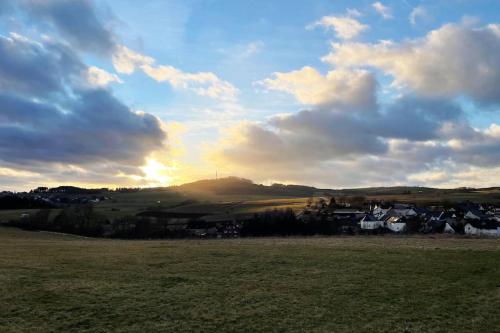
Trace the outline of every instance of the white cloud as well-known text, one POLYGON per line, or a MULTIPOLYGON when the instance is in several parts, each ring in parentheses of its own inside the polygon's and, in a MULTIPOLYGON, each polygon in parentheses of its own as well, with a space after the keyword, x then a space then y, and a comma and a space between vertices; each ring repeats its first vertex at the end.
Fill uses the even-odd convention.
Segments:
POLYGON ((100 68, 94 66, 90 66, 87 71, 87 80, 92 86, 96 86, 100 87, 105 86, 113 82, 120 83, 124 83, 116 74, 108 72, 100 68))
POLYGON ((326 29, 330 29, 335 31, 337 37, 345 40, 349 39, 353 39, 361 33, 369 28, 369 26, 361 23, 355 19, 351 17, 347 16, 324 16, 320 20, 307 27, 310 28, 317 26, 321 26, 326 29))
POLYGON ((235 100, 240 91, 230 83, 219 78, 216 74, 209 72, 188 73, 168 65, 155 65, 155 59, 133 51, 123 46, 119 46, 113 56, 113 64, 118 72, 126 74, 131 74, 139 67, 146 75, 159 82, 167 82, 177 89, 183 89, 192 91, 199 95, 222 100, 235 100))
POLYGON ((263 42, 259 40, 260 41, 257 41, 251 42, 242 46, 238 49, 238 54, 236 54, 236 57, 242 59, 249 58, 261 52, 264 46, 263 42))
POLYGON ((411 40, 400 43, 387 43, 381 42, 376 44, 356 43, 332 44, 333 51, 322 60, 335 66, 355 67, 366 66, 376 67, 393 76, 397 86, 405 86, 424 96, 437 97, 452 97, 466 95, 482 103, 500 103, 500 42, 500 36, 498 32, 498 25, 491 25, 477 29, 449 24, 430 32, 424 38, 411 40))
POLYGON ((116 70, 120 73, 127 74, 131 74, 135 71, 137 67, 148 64, 152 64, 156 61, 152 58, 141 54, 131 50, 125 46, 119 45, 116 49, 112 57, 113 64, 116 70))
POLYGON ((293 95, 300 103, 308 105, 330 105, 342 108, 346 107, 353 109, 372 110, 375 106, 375 95, 376 83, 372 75, 366 71, 362 70, 348 70, 342 69, 329 71, 325 76, 312 67, 306 66, 299 70, 286 73, 275 72, 272 77, 259 82, 268 89, 285 92, 293 95))
POLYGON ((385 19, 389 19, 393 18, 392 13, 392 9, 387 6, 383 5, 381 2, 377 1, 372 4, 372 6, 378 14, 382 16, 385 19))
POLYGON ((418 6, 413 8, 409 16, 409 21, 412 25, 416 25, 418 20, 420 19, 427 20, 431 17, 425 8, 421 6, 418 6))
POLYGON ((223 100, 235 100, 238 93, 238 91, 233 85, 226 81, 222 80, 214 74, 210 72, 187 73, 179 70, 171 66, 151 66, 146 64, 141 67, 146 74, 157 81, 170 83, 174 88, 191 90, 200 95, 223 100))
POLYGON ((358 17, 362 16, 362 14, 359 10, 351 8, 348 8, 346 11, 348 16, 351 17, 358 17))

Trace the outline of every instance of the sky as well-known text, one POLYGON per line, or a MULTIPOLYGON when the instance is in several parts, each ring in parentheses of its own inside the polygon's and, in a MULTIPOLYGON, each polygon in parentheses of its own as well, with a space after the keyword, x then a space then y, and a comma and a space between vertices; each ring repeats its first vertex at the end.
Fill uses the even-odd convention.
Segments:
POLYGON ((303 184, 332 188, 408 185, 440 187, 483 187, 500 185, 500 2, 493 0, 424 1, 254 0, 1 0, 0 5, 0 190, 25 190, 40 186, 73 185, 91 187, 135 187, 166 186, 219 176, 239 176, 263 183, 303 184))

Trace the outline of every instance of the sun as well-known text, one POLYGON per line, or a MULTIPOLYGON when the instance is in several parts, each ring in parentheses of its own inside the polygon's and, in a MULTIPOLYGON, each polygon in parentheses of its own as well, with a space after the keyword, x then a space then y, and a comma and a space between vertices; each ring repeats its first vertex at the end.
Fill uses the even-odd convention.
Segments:
POLYGON ((147 181, 149 185, 154 186, 166 186, 170 185, 172 181, 172 177, 171 175, 175 168, 164 164, 155 159, 147 159, 146 164, 140 168, 144 174, 144 178, 143 179, 147 181))

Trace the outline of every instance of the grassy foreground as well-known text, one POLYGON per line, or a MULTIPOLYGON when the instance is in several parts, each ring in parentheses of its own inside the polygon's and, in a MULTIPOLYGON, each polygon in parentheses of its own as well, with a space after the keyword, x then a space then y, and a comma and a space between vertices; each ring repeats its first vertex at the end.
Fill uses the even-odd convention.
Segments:
POLYGON ((220 240, 134 241, 97 240, 0 228, 0 332, 132 332, 193 331, 232 332, 236 331, 341 332, 500 332, 500 240, 490 239, 384 237, 220 240))

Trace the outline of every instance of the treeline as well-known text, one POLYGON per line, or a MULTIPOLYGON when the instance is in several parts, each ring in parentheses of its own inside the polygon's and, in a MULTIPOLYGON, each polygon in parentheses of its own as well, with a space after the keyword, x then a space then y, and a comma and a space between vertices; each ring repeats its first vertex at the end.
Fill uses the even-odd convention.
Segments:
POLYGON ((140 216, 127 216, 110 221, 104 215, 94 211, 92 205, 73 205, 62 210, 54 217, 55 210, 41 209, 36 213, 17 221, 10 221, 9 225, 28 230, 41 230, 75 234, 92 237, 104 237, 130 239, 181 238, 198 237, 216 237, 225 235, 224 230, 231 230, 231 237, 235 236, 234 229, 237 236, 245 237, 311 235, 334 235, 341 231, 338 223, 333 223, 323 216, 312 216, 305 221, 298 219, 292 209, 274 210, 254 214, 252 218, 240 222, 232 221, 217 223, 207 223, 203 219, 195 218, 190 219, 183 223, 173 223, 169 218, 155 218, 140 216), (199 235, 200 230, 206 230, 203 236, 199 235))
POLYGON ((24 197, 16 195, 10 195, 6 195, 0 196, 0 210, 4 210, 27 209, 35 209, 54 208, 54 205, 48 202, 41 200, 29 197, 24 197))
POLYGON ((146 217, 138 216, 128 216, 115 219, 111 221, 103 214, 95 212, 91 204, 84 205, 73 205, 63 209, 55 217, 51 215, 56 211, 49 209, 42 209, 28 217, 10 221, 5 225, 17 227, 27 230, 37 230, 59 232, 91 237, 103 237, 133 239, 174 238, 186 238, 190 235, 185 229, 179 228, 172 229, 167 219, 161 219, 157 220, 146 217))
POLYGON ((292 209, 285 209, 283 210, 277 209, 255 214, 252 219, 242 223, 241 232, 241 236, 245 237, 272 236, 314 235, 331 235, 339 233, 340 229, 338 223, 333 223, 327 220, 326 216, 311 216, 307 221, 299 220, 292 209))
POLYGON ((75 234, 84 236, 95 237, 103 236, 105 228, 109 223, 107 219, 104 215, 94 212, 92 205, 75 205, 64 209, 55 217, 51 219, 52 210, 48 209, 42 209, 30 216, 17 221, 12 221, 7 224, 29 230, 41 230, 75 234))

